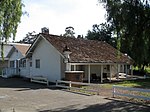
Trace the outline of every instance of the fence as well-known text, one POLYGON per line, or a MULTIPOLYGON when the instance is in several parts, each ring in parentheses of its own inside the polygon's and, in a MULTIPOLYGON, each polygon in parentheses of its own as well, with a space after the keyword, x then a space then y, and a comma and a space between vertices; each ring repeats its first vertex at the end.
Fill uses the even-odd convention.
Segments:
POLYGON ((130 91, 135 91, 140 93, 141 92, 150 94, 150 89, 146 89, 134 88, 125 87, 117 86, 114 85, 113 88, 113 97, 115 97, 115 95, 119 95, 122 96, 135 98, 139 99, 148 100, 150 101, 150 97, 147 96, 150 96, 150 95, 146 96, 142 96, 145 94, 141 95, 142 94, 138 95, 133 94, 135 95, 129 94, 131 92, 123 93, 116 91, 116 89, 118 89, 130 91))
POLYGON ((100 89, 100 85, 87 83, 76 82, 68 81, 57 80, 56 83, 56 87, 66 88, 67 89, 74 90, 78 90, 84 92, 88 92, 97 93, 95 94, 99 95, 100 89))
POLYGON ((49 82, 47 78, 42 76, 33 76, 35 77, 31 77, 31 82, 35 82, 40 83, 47 84, 47 86, 49 86, 49 82))
POLYGON ((8 78, 9 77, 13 76, 14 75, 18 75, 19 73, 19 72, 18 68, 4 68, 2 71, 2 77, 8 78))

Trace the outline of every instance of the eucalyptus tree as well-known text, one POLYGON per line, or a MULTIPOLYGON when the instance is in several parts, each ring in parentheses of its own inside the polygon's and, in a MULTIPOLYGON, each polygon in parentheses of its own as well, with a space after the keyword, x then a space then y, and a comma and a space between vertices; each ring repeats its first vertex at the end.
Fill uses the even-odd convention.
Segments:
POLYGON ((91 40, 95 40, 104 41, 110 44, 115 47, 116 47, 116 43, 115 39, 112 34, 112 30, 113 30, 111 26, 109 24, 105 23, 100 23, 102 24, 97 25, 99 24, 94 24, 92 28, 92 30, 88 30, 88 32, 86 38, 91 40))
POLYGON ((74 29, 72 26, 68 26, 70 27, 66 27, 65 30, 65 34, 62 35, 65 37, 75 37, 74 34, 75 34, 74 29))
POLYGON ((135 61, 138 66, 143 69, 145 68, 143 67, 149 63, 150 63, 150 15, 150 1, 148 0, 99 0, 100 3, 103 3, 104 7, 105 7, 107 12, 107 16, 106 18, 108 23, 109 23, 113 26, 114 30, 113 31, 117 38, 117 48, 124 52, 128 53, 135 61))
POLYGON ((18 25, 20 22, 21 17, 22 13, 22 7, 23 5, 21 0, 0 0, 0 40, 2 56, 3 58, 3 42, 6 42, 10 39, 8 38, 12 38, 14 39, 16 34, 18 25))

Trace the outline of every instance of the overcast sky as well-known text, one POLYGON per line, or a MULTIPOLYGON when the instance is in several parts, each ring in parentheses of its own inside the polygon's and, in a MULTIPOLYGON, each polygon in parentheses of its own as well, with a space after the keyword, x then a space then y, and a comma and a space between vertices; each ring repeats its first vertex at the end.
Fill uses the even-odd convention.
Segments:
POLYGON ((99 24, 105 21, 104 19, 105 11, 102 7, 102 6, 99 5, 98 0, 24 0, 25 7, 23 9, 29 13, 29 16, 26 15, 22 16, 21 22, 19 26, 17 31, 16 40, 20 40, 29 32, 35 31, 37 33, 41 32, 41 28, 44 27, 48 27, 51 34, 55 34, 57 35, 64 34, 65 32, 65 28, 69 26, 70 26, 74 27, 75 35, 82 35, 83 33, 84 37, 87 33, 87 31, 92 29, 92 25, 95 24, 99 24))

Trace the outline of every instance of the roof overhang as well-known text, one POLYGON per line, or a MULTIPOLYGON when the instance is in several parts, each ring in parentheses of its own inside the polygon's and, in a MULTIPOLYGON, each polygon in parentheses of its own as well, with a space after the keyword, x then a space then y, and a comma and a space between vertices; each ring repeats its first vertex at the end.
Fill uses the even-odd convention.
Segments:
POLYGON ((95 63, 96 62, 91 63, 93 62, 83 62, 85 63, 81 62, 69 62, 69 64, 74 65, 119 65, 117 64, 121 65, 119 64, 126 65, 133 65, 129 63, 113 63, 115 62, 110 63, 106 62, 107 63, 103 62, 104 63, 99 62, 95 63))

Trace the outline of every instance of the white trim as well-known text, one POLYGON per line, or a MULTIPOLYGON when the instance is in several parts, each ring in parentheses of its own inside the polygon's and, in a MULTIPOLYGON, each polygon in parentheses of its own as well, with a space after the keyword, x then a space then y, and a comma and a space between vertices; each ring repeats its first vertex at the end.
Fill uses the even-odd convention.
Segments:
POLYGON ((30 47, 27 52, 25 58, 30 52, 31 54, 30 50, 31 51, 39 39, 39 38, 43 37, 41 35, 41 33, 30 47))
MULTIPOLYGON (((108 65, 121 64, 127 64, 125 63, 93 63, 95 62, 91 63, 85 63, 87 62, 83 63, 78 62, 80 63, 74 63, 68 62, 72 65, 108 65)), ((129 65, 130 65, 130 64, 129 63, 129 65)))
POLYGON ((65 73, 84 73, 84 71, 65 71, 65 73))

